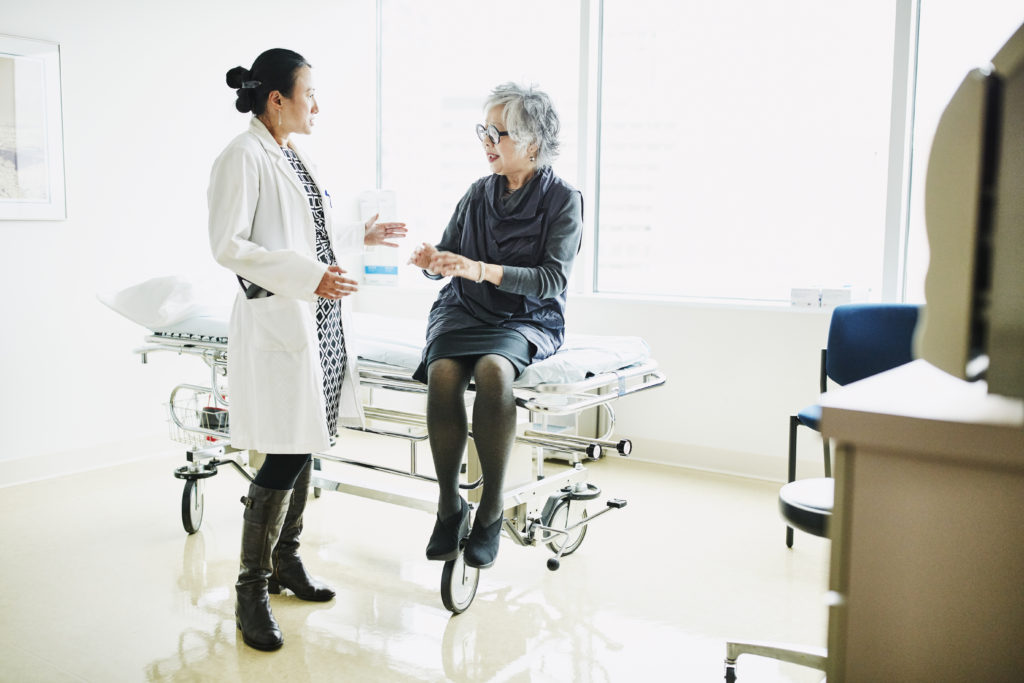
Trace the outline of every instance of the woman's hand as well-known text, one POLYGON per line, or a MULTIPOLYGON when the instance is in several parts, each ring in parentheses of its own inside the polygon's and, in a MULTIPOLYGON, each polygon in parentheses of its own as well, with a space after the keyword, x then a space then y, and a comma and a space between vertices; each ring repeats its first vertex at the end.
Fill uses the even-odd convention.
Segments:
POLYGON ((406 224, 401 222, 387 222, 377 223, 378 213, 365 224, 364 244, 368 246, 378 246, 399 247, 397 243, 386 241, 389 239, 397 239, 405 237, 407 233, 406 224))
POLYGON ((445 276, 462 277, 477 282, 482 281, 486 275, 485 264, 467 258, 463 256, 452 252, 435 252, 430 261, 428 270, 445 276))
POLYGON ((420 246, 416 247, 412 253, 407 263, 425 270, 430 270, 430 266, 431 260, 438 252, 434 246, 423 241, 420 246))
POLYGON ((315 291, 315 294, 323 298, 330 299, 339 299, 352 293, 358 291, 358 281, 341 276, 347 272, 335 265, 331 265, 323 276, 319 285, 315 291))

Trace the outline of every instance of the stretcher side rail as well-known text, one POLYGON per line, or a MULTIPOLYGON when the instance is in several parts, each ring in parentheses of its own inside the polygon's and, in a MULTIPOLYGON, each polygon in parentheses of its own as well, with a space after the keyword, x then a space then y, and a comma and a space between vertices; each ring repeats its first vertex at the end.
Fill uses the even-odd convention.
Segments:
POLYGON ((227 347, 227 340, 219 337, 190 337, 178 335, 160 334, 155 333, 145 337, 147 345, 134 350, 134 352, 141 355, 143 363, 147 362, 147 353, 161 351, 172 351, 184 354, 196 355, 210 358, 217 363, 226 363, 227 347))
MULTIPOLYGON (((665 383, 666 377, 654 361, 644 361, 613 371, 602 373, 582 381, 569 383, 549 383, 526 387, 513 387, 518 407, 537 412, 546 412, 553 415, 566 415, 629 395, 657 387, 665 383)), ((426 385, 412 378, 412 372, 401 367, 359 358, 360 381, 368 386, 426 394, 426 385)))
MULTIPOLYGON (((601 458, 605 448, 621 455, 629 455, 633 446, 628 439, 610 440, 615 426, 615 413, 611 404, 616 399, 658 387, 665 383, 666 378, 653 361, 645 361, 610 372, 603 373, 579 382, 542 385, 543 391, 538 392, 536 387, 514 387, 517 406, 530 412, 531 422, 539 414, 545 426, 548 416, 576 415, 589 408, 602 409, 606 416, 606 431, 595 437, 533 429, 517 436, 516 442, 566 453, 584 454, 591 459, 601 458)), ((412 371, 406 368, 377 361, 359 358, 360 383, 370 388, 426 394, 427 386, 412 378, 412 371)), ((389 419, 387 412, 377 411, 375 415, 384 420, 389 419)), ((416 416, 416 424, 426 426, 421 416, 416 416)), ((408 418, 408 414, 394 418, 401 423, 408 418)), ((471 382, 470 391, 476 389, 471 382)))

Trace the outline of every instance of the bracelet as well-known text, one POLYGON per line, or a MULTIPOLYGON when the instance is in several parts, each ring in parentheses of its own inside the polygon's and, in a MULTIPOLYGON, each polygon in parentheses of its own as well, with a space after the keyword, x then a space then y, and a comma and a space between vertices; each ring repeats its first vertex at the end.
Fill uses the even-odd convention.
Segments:
POLYGON ((476 282, 478 284, 483 282, 485 273, 483 261, 478 261, 480 268, 480 274, 476 282))

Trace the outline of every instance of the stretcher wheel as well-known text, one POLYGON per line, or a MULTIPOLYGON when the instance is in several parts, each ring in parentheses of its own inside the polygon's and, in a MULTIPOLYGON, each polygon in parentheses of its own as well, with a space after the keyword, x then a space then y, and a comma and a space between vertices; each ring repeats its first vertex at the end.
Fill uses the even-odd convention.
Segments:
MULTIPOLYGON (((588 517, 584 501, 563 497, 542 522, 545 526, 557 529, 566 529, 576 523, 586 519, 588 517)), ((546 531, 542 532, 542 540, 552 552, 558 554, 561 549, 561 556, 569 555, 574 552, 582 543, 587 531, 587 525, 583 524, 565 535, 546 531)))
POLYGON ((479 569, 467 566, 464 561, 463 553, 460 551, 457 557, 444 563, 441 581, 441 595, 444 606, 454 614, 460 614, 468 608, 474 599, 479 581, 479 569))
POLYGON ((181 509, 183 526, 187 533, 192 534, 199 530, 202 522, 204 509, 204 497, 202 479, 190 479, 185 482, 182 498, 182 505, 181 509))

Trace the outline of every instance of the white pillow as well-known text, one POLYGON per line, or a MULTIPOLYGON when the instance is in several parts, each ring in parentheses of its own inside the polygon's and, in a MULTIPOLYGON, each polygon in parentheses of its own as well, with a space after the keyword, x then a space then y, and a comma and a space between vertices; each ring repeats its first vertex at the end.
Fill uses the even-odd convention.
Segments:
POLYGON ((207 287, 177 276, 166 276, 152 279, 116 292, 98 294, 97 298, 108 307, 129 319, 153 331, 164 331, 190 318, 214 318, 227 319, 230 313, 230 301, 217 302, 220 293, 208 292, 207 287))
POLYGON ((650 358, 650 348, 642 338, 634 336, 616 336, 568 334, 564 345, 552 356, 528 366, 515 382, 515 386, 528 387, 543 384, 557 384, 578 382, 597 374, 615 370, 650 358))

